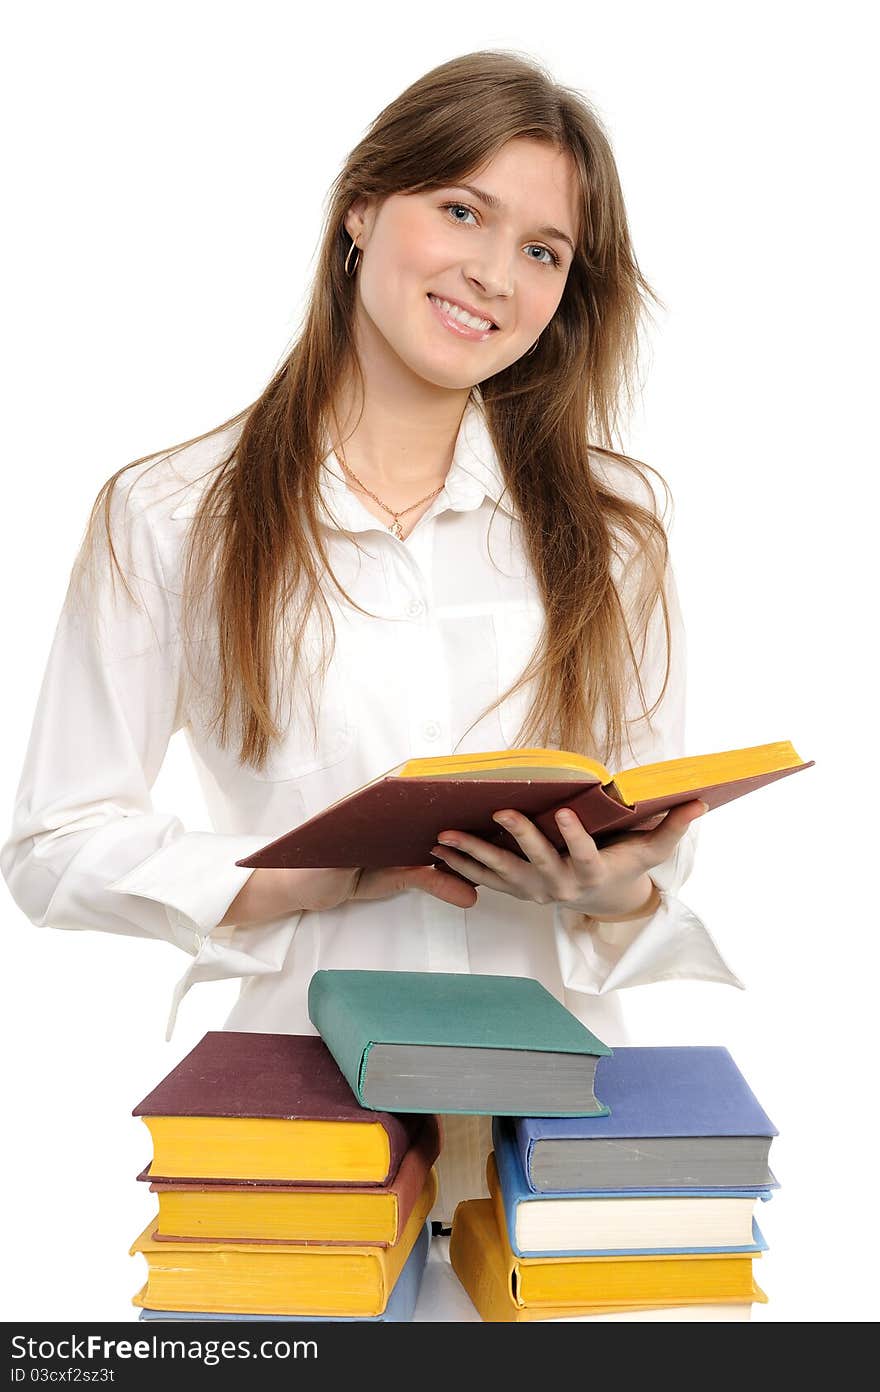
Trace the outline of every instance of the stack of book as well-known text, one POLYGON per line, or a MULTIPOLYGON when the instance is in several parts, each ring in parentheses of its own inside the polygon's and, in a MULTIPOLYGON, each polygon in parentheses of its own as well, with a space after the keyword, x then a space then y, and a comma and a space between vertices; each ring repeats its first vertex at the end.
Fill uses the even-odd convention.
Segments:
POLYGON ((486 1165, 490 1198, 465 1201, 455 1210, 450 1245, 450 1262, 484 1321, 749 1319, 753 1302, 768 1299, 753 1277, 753 1262, 768 1247, 754 1218, 755 1208, 779 1186, 768 1165, 771 1140, 777 1133, 726 1048, 692 1047, 621 1047, 600 1061, 596 1086, 607 1115, 564 1119, 536 1115, 493 1119, 493 1150, 486 1165))
POLYGON ((407 1321, 412 1318, 430 1241, 429 1214, 438 1191, 434 1165, 441 1143, 436 1115, 401 1115, 361 1107, 320 1036, 211 1031, 132 1111, 149 1127, 153 1145, 152 1160, 139 1176, 157 1197, 158 1211, 129 1250, 145 1256, 149 1277, 132 1302, 141 1308, 140 1319, 247 1319, 407 1321))

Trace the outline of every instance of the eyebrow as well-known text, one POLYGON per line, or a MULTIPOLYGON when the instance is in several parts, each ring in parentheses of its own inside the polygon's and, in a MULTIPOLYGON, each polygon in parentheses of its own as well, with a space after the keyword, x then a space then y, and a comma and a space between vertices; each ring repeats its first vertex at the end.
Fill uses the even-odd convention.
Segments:
MULTIPOLYGON (((452 188, 463 189, 469 192, 487 207, 496 211, 501 211, 504 207, 502 200, 497 196, 470 184, 464 183, 448 185, 452 188)), ((574 257, 575 247, 570 237, 564 232, 554 226, 544 226, 536 229, 538 235, 559 240, 567 244, 574 257)))

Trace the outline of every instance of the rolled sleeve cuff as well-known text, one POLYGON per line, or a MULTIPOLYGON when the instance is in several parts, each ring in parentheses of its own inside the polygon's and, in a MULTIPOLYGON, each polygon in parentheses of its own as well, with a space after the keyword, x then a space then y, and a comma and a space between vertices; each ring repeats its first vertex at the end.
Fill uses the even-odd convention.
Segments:
POLYGON ((162 903, 172 928, 174 941, 194 956, 174 990, 165 1038, 171 1040, 180 1004, 191 987, 197 983, 253 976, 280 971, 303 911, 265 923, 239 926, 218 924, 254 870, 234 864, 265 845, 266 836, 240 836, 187 832, 143 861, 107 888, 115 892, 132 894, 162 903))
POLYGON ((175 838, 107 887, 112 892, 131 894, 161 903, 165 908, 178 945, 193 953, 200 951, 203 937, 217 927, 233 900, 253 873, 252 869, 238 866, 234 863, 265 845, 265 836, 234 836, 211 833, 189 832, 175 838))
POLYGON ((227 925, 202 939, 198 953, 175 987, 166 1029, 166 1041, 170 1040, 175 1026, 179 1007, 184 997, 193 985, 205 982, 264 975, 281 971, 304 910, 299 910, 289 916, 266 923, 241 926, 227 925))
POLYGON ((597 995, 624 988, 670 980, 694 980, 726 984, 745 990, 744 984, 728 966, 702 920, 670 892, 661 888, 659 907, 648 917, 621 923, 602 923, 557 904, 554 917, 554 931, 562 980, 567 989, 597 995))

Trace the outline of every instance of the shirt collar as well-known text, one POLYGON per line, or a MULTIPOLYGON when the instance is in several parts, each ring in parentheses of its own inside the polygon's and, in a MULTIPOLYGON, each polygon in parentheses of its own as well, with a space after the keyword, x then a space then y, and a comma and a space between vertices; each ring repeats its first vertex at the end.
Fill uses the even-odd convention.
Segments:
MULTIPOLYGON (((500 465, 488 430, 481 394, 475 388, 475 394, 469 399, 462 417, 456 439, 452 460, 440 498, 453 511, 469 511, 477 509, 487 497, 513 516, 515 511, 509 496, 505 496, 505 484, 500 465)), ((348 523, 346 530, 363 531, 375 525, 366 522, 347 481, 336 454, 331 450, 324 458, 321 469, 321 493, 325 508, 338 526, 348 523)))
MULTIPOLYGON (((440 497, 452 511, 476 510, 487 498, 514 517, 517 513, 505 489, 504 477, 489 433, 480 389, 475 387, 461 420, 455 443, 452 462, 440 497)), ((367 522, 350 489, 335 453, 331 450, 321 463, 320 488, 323 507, 333 524, 351 531, 364 531, 375 525, 367 522)), ((172 519, 194 517, 204 489, 198 485, 187 489, 185 499, 171 514, 172 519)))

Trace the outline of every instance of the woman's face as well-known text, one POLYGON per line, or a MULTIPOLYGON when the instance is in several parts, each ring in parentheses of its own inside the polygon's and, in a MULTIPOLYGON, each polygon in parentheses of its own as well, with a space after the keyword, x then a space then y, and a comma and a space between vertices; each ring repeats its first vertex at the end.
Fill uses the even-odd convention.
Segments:
POLYGON ((462 389, 486 380, 526 354, 555 313, 563 293, 578 234, 579 188, 571 157, 535 140, 520 138, 509 141, 486 165, 466 178, 465 183, 425 192, 390 195, 379 206, 362 201, 347 214, 346 228, 362 250, 357 270, 358 343, 362 353, 390 351, 414 373, 437 386, 462 389), (490 207, 473 189, 492 199, 490 207))

